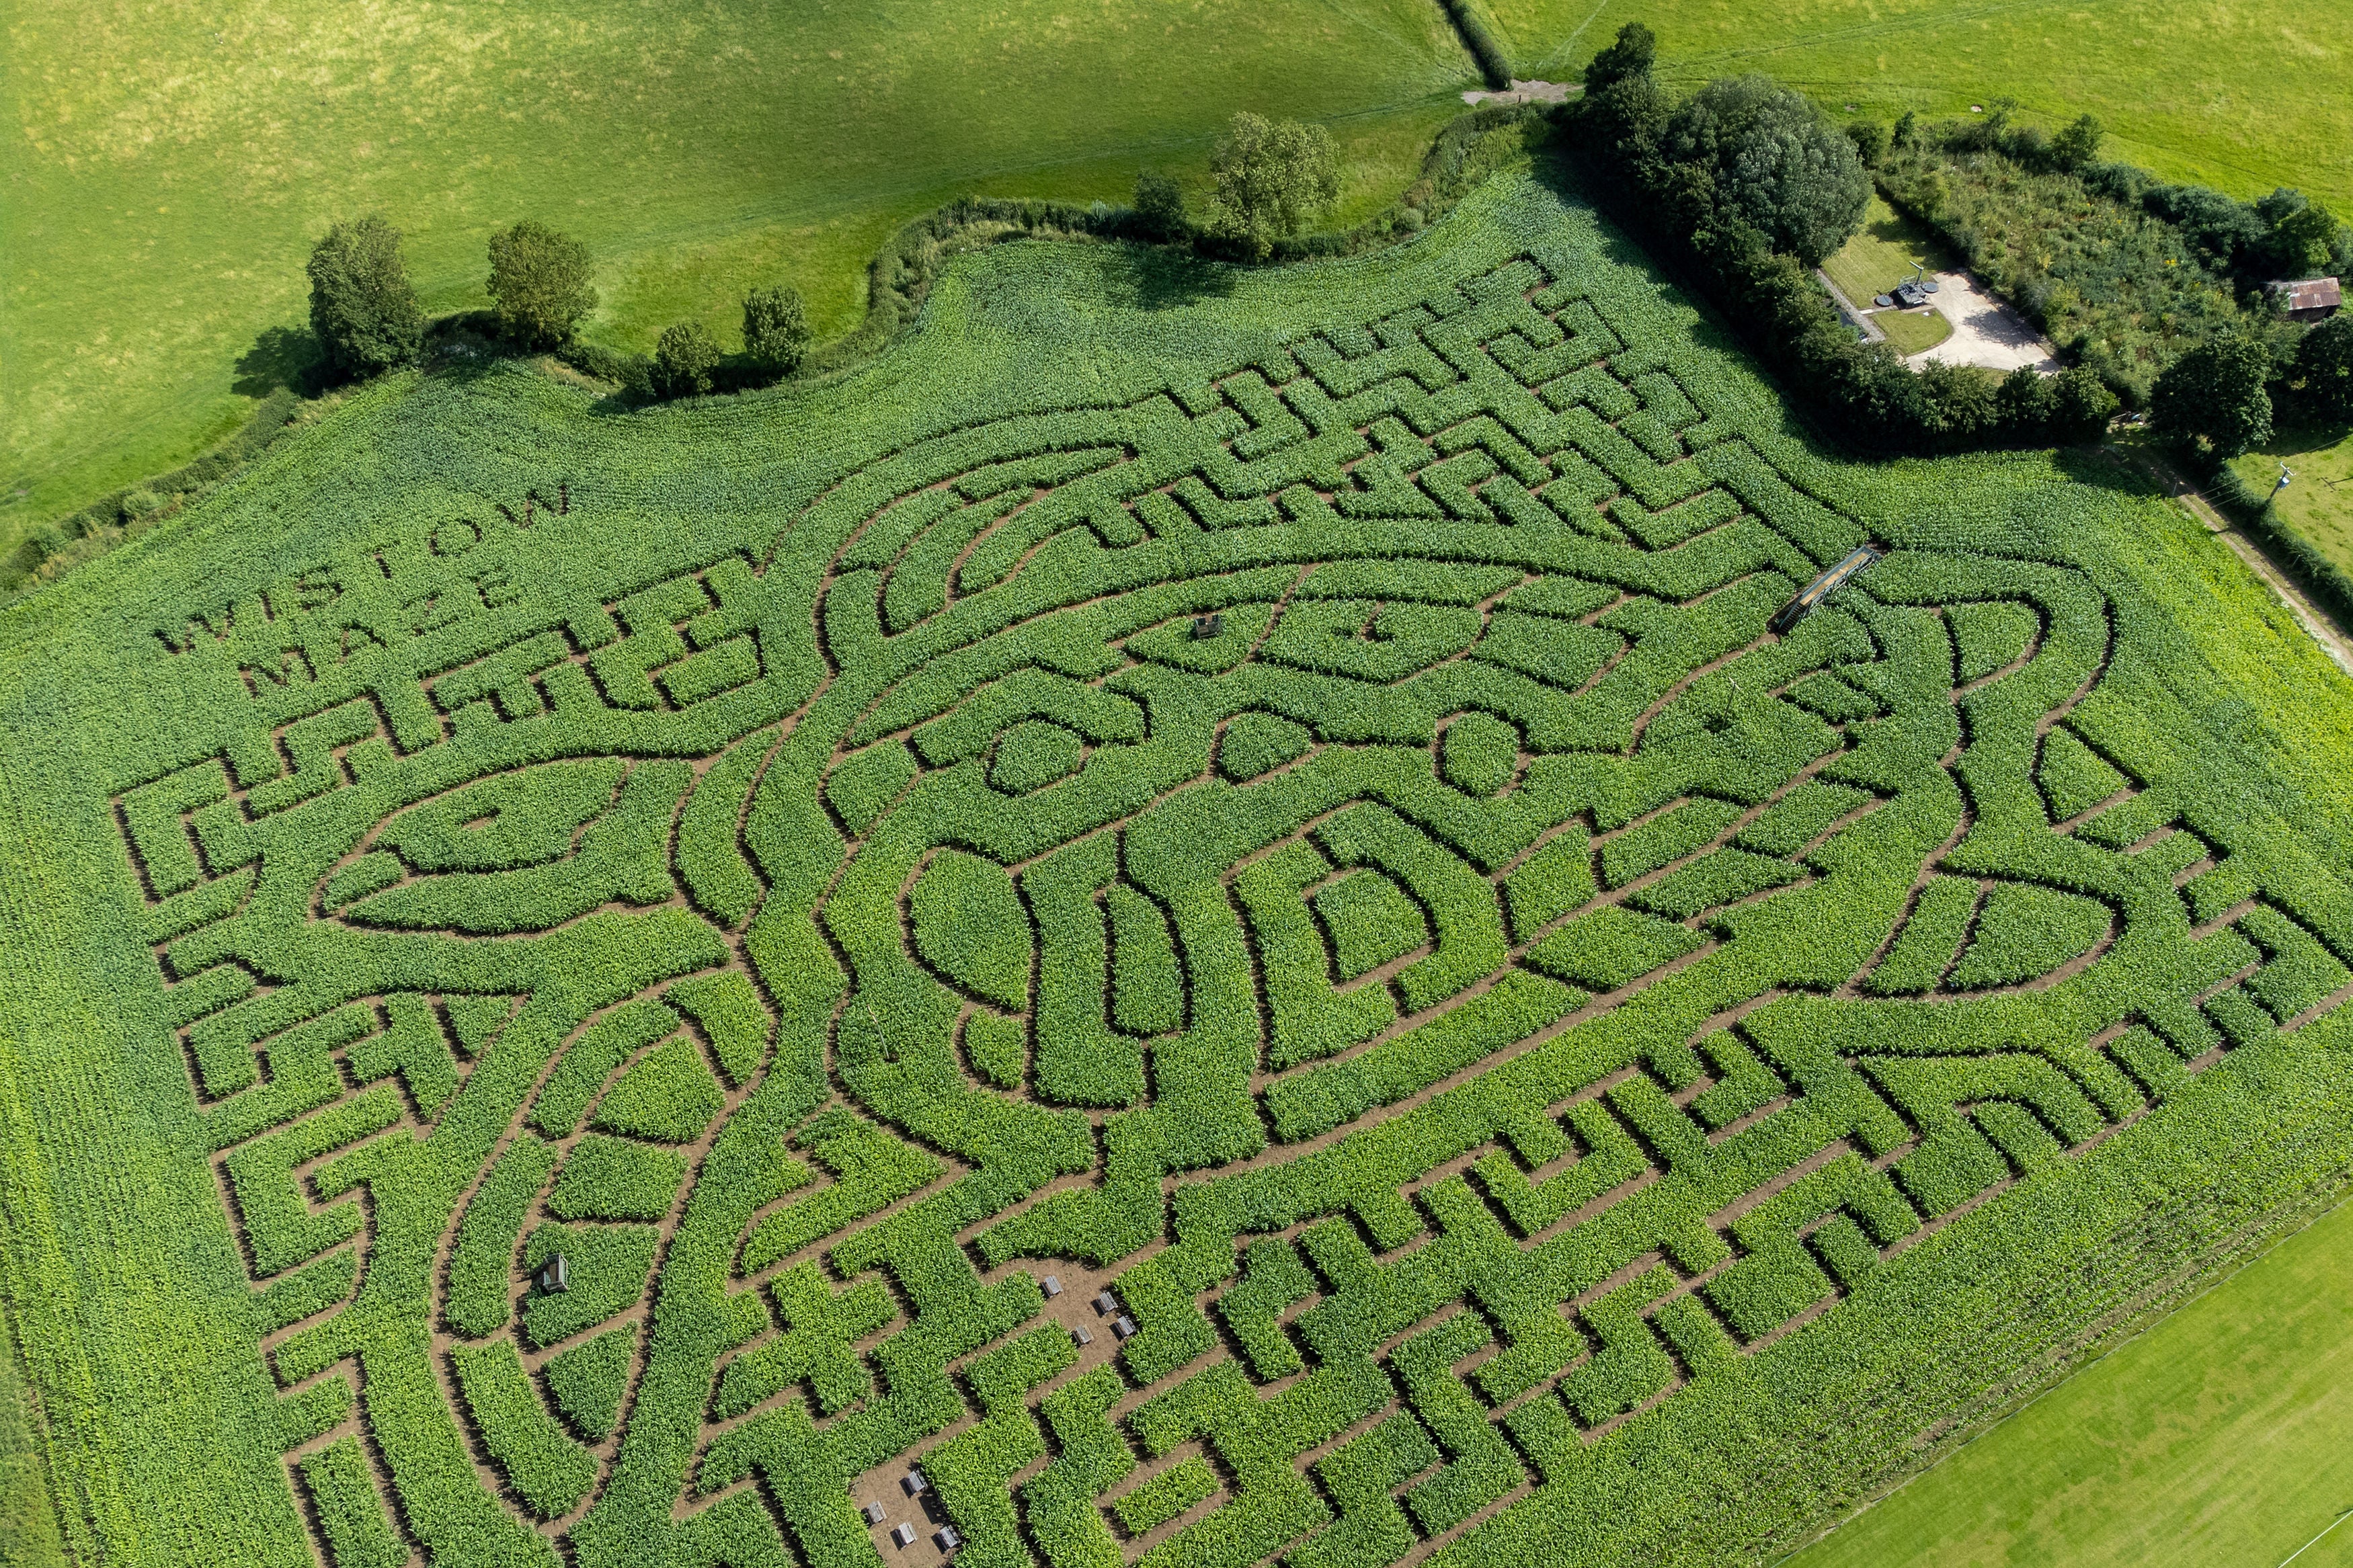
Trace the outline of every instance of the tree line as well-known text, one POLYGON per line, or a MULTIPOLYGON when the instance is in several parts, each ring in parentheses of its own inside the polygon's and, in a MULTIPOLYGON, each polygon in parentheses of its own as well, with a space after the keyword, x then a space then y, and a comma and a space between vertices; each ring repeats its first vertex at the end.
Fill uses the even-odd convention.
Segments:
MULTIPOLYGON (((1337 147, 1324 127, 1238 113, 1211 153, 1211 189, 1198 220, 1175 179, 1150 169, 1140 174, 1128 225, 1137 237, 1190 244, 1208 255, 1262 262, 1279 240, 1297 236, 1335 200, 1339 189, 1337 147)), ((405 266, 401 232, 379 215, 336 222, 313 248, 309 262, 311 325, 332 378, 363 380, 417 362, 422 353, 427 324, 405 266)), ((488 251, 491 323, 499 337, 526 351, 575 350, 576 330, 598 304, 585 244, 527 218, 491 234, 488 251)), ((807 359, 811 334, 802 297, 788 286, 753 289, 742 300, 742 342, 733 384, 765 384, 791 376, 807 359)), ((730 356, 703 323, 691 320, 665 328, 645 369, 646 390, 666 399, 711 392, 730 356)), ((618 355, 586 353, 591 368, 608 371, 618 355)))
POLYGON ((1711 81, 1678 102, 1654 79, 1655 34, 1631 22, 1587 67, 1584 96, 1562 112, 1563 137, 1618 217, 1712 297, 1754 349, 1841 432, 1867 449, 1930 452, 2002 445, 2037 446, 2095 438, 2119 405, 2095 374, 2077 365, 2051 377, 2022 368, 2005 376, 1934 361, 1915 372, 1886 344, 1862 342, 1812 273, 1861 226, 1873 187, 1863 159, 1869 144, 1835 128, 1810 99, 1761 75, 1711 81))
MULTIPOLYGON (((331 376, 361 380, 414 363, 422 353, 427 324, 401 254, 401 233, 379 215, 335 223, 310 257, 311 319, 331 376)), ((487 287, 494 330, 501 338, 526 350, 562 351, 573 345, 578 325, 597 305, 588 251, 581 241, 527 218, 490 235, 487 287)), ((787 285, 754 288, 742 300, 742 346, 738 361, 745 381, 759 383, 778 381, 797 372, 806 358, 810 336, 803 298, 787 285)), ((726 353, 700 321, 674 324, 661 333, 648 372, 650 391, 671 398, 711 391, 726 353)))

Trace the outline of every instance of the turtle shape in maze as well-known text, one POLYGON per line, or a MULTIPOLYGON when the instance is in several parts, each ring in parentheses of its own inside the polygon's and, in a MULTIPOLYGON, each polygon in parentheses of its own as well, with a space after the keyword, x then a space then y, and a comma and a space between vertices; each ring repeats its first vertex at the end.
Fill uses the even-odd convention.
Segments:
POLYGON ((883 1537, 856 1505, 914 1460, 976 1562, 1349 1564, 1423 1558, 1533 1493, 1561 1455, 1830 1310, 1889 1256, 2174 1093, 2230 1046, 2341 1000, 2348 973, 2316 940, 2080 721, 2111 658, 2111 608, 2085 574, 2056 563, 1897 550, 1783 636, 1767 621, 1866 530, 1792 481, 1651 315, 1578 287, 1576 257, 1533 253, 1388 319, 1301 341, 1208 385, 941 435, 848 475, 749 548, 600 598, 553 591, 398 659, 322 624, 293 683, 265 643, 220 638, 263 715, 247 742, 121 792, 118 814, 285 1411, 288 1464, 327 1561, 583 1562, 870 1563, 883 1537))

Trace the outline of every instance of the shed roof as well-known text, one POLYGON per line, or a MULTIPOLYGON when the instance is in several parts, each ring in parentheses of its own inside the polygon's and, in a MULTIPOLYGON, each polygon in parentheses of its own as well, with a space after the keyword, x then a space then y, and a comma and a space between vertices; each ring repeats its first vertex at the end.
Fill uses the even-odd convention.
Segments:
POLYGON ((2269 286, 2273 290, 2284 294, 2288 310, 2327 310, 2338 308, 2343 301, 2339 279, 2334 277, 2290 281, 2277 281, 2269 286))

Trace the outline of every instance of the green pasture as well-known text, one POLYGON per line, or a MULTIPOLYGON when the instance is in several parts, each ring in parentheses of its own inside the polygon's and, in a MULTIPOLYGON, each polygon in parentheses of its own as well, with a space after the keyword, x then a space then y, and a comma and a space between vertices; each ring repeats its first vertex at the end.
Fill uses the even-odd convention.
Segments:
POLYGON ((1890 310, 1873 312, 1873 319, 1886 334, 1888 342, 1897 353, 1908 356, 1924 352, 1946 341, 1952 333, 1951 322, 1942 313, 1932 309, 1919 311, 1890 310))
POLYGON ((2031 119, 2054 123, 2089 110, 2108 128, 2107 153, 2174 178, 2200 180, 2245 197, 2289 184, 2353 207, 2353 169, 2343 151, 2353 139, 2353 9, 2277 0, 2205 5, 2140 0, 2091 7, 2063 0, 1798 0, 1765 5, 1734 0, 1492 0, 1521 76, 1570 79, 1626 20, 1643 20, 1661 36, 1661 75, 1672 83, 1759 70, 1802 88, 1836 111, 1848 104, 1889 119, 1909 109, 1926 116, 1957 115, 2007 95, 2031 119))
POLYGON ((1141 165, 1198 175, 1219 128, 1239 108, 1331 122, 1347 158, 1342 219, 1390 200, 1475 72, 1432 0, 1200 0, 1165 8, 873 0, 828 6, 487 4, 280 8, 241 0, 199 8, 35 2, 13 10, 3 101, 14 147, 0 205, 9 261, 0 305, 0 552, 29 528, 121 484, 176 464, 224 434, 302 360, 308 246, 336 216, 381 210, 406 232, 411 268, 431 310, 479 301, 487 232, 522 215, 554 222, 591 244, 605 302, 590 335, 645 348, 670 321, 697 315, 734 340, 733 303, 749 284, 784 279, 803 289, 821 334, 844 331, 862 310, 863 263, 905 219, 965 193, 1124 200, 1141 165))
MULTIPOLYGON (((2353 1214, 2342 1207, 2051 1393, 1787 1563, 1788 1568, 1983 1568, 2031 1562, 2040 1568, 2116 1568, 2161 1563, 2171 1568, 2272 1568, 2321 1533, 2353 1498, 2353 1214)), ((2296 1557, 2297 1568, 2341 1568, 2353 1563, 2353 1523, 2296 1557)))
MULTIPOLYGON (((782 279, 800 286, 824 334, 857 319, 867 257, 905 218, 964 193, 1121 199, 1140 166, 1163 163, 1197 178, 1216 127, 1238 107, 1331 122, 1348 158, 1341 220, 1392 195, 1473 70, 1431 0, 1201 0, 1175 10, 1069 12, 1029 0, 983 13, 948 0, 862 0, 816 15, 726 2, 688 13, 610 4, 272 9, 240 0, 206 10, 36 2, 17 9, 1 94, 18 142, 0 209, 12 252, 0 312, 0 552, 30 527, 192 455, 238 424, 259 395, 300 368, 307 245, 333 217, 378 208, 404 226, 427 304, 444 310, 478 300, 483 236, 524 213, 572 228, 596 251, 604 303, 590 335, 642 348, 670 321, 694 315, 733 338, 732 304, 748 284, 782 279)), ((1525 73, 1569 78, 1622 21, 1641 16, 1661 31, 1671 81, 1757 68, 1798 83, 1834 108, 1949 113, 2007 92, 2046 121, 2090 109, 2111 127, 2113 153, 2248 195, 2284 182, 2353 202, 2341 150, 2353 128, 2342 81, 2353 30, 2346 16, 2279 0, 2195 12, 2145 0, 2087 13, 2044 0, 1990 5, 1819 0, 1767 8, 1691 0, 1504 0, 1493 8, 1525 73)))
POLYGON ((1893 310, 1873 310, 1873 300, 1913 275, 1923 261, 1932 272, 1950 266, 1949 258, 1936 239, 1905 216, 1896 212, 1874 193, 1870 199, 1862 227, 1835 253, 1824 260, 1822 270, 1853 306, 1871 315, 1897 353, 1909 356, 1930 349, 1951 336, 1951 323, 1939 312, 1907 312, 1893 310))
POLYGON ((2353 571, 2353 437, 2341 426, 2284 429, 2273 442, 2233 461, 2232 467, 2242 479, 2261 495, 2273 492, 2284 463, 2294 476, 2286 489, 2276 496, 2275 505, 2280 517, 2344 570, 2353 571))
POLYGON ((0 1568, 56 1568, 66 1561, 49 1500, 47 1480, 37 1455, 37 1437, 13 1346, 0 1334, 0 1568))

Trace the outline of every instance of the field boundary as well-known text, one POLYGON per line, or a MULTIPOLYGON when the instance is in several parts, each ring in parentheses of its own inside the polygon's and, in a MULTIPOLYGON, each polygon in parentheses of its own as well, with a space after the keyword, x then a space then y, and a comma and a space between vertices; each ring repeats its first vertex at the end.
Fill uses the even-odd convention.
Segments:
MULTIPOLYGON (((1198 257, 1190 245, 1109 229, 1091 207, 1049 199, 964 196, 902 224, 866 263, 866 311, 856 327, 812 351, 801 369, 777 385, 805 387, 828 386, 871 364, 914 327, 941 267, 954 258, 1007 239, 1046 238, 1075 243, 1114 241, 1145 246, 1202 267, 1237 264, 1198 257)), ((0 614, 80 566, 151 531, 244 471, 289 429, 311 421, 353 386, 347 383, 308 395, 284 385, 259 403, 245 424, 186 464, 136 481, 31 529, 0 573, 21 573, 12 584, 0 576, 0 614), (130 499, 214 466, 220 470, 151 510, 132 516, 130 499)), ((1515 102, 1481 104, 1459 113, 1434 132, 1417 175, 1390 205, 1353 227, 1281 241, 1265 265, 1290 267, 1410 242, 1512 161, 1481 162, 1472 149, 1493 132, 1524 128, 1544 118, 1548 105, 1515 102)), ((437 347, 474 333, 499 356, 561 364, 594 380, 615 384, 647 361, 596 342, 575 342, 557 351, 513 351, 491 337, 489 311, 469 309, 428 320, 422 363, 431 370, 437 347)), ((1129 216, 1124 208, 1105 214, 1115 226, 1129 216)))
POLYGON ((2332 1180, 2314 1184, 2327 1189, 2319 1199, 2293 1199, 2270 1209, 2213 1247, 2190 1276, 2145 1293, 2126 1319, 2084 1337, 2073 1351, 2063 1351, 2048 1376, 2032 1383, 1990 1414, 1956 1427, 1948 1439, 1935 1445, 1926 1461, 1906 1468, 1862 1500, 1767 1561, 1775 1567, 1794 1559, 1886 1501, 2055 1391, 2230 1280, 2353 1199, 2353 1170, 2340 1169, 2332 1180))
POLYGON ((2232 520, 2211 498, 2156 455, 2144 451, 2137 454, 2140 468, 2208 531, 2221 538, 2280 598, 2302 628, 2342 672, 2353 678, 2353 638, 2348 638, 2345 622, 2333 607, 2326 606, 2274 558, 2266 538, 2257 536, 2232 520))

